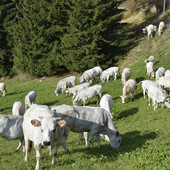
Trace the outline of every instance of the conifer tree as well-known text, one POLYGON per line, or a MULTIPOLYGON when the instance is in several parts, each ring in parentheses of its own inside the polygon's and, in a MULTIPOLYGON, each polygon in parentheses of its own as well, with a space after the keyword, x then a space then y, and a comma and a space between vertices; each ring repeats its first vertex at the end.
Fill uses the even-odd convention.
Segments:
POLYGON ((21 70, 29 73, 33 76, 37 76, 52 75, 57 73, 62 68, 61 57, 61 46, 60 37, 64 32, 64 28, 67 20, 67 16, 65 10, 67 6, 64 0, 63 1, 59 0, 38 0, 40 1, 34 0, 20 0, 16 7, 19 12, 16 22, 12 25, 11 29, 11 33, 13 37, 13 43, 14 47, 13 51, 15 67, 21 70))
POLYGON ((0 76, 5 76, 12 73, 13 59, 12 52, 11 41, 10 37, 8 33, 8 26, 7 26, 10 21, 14 19, 13 15, 15 15, 15 2, 14 2, 10 0, 1 0, 0 3, 0 76))
POLYGON ((62 52, 63 56, 63 61, 68 70, 83 71, 94 66, 99 65, 106 68, 114 64, 118 56, 125 52, 126 48, 130 42, 128 33, 125 33, 125 29, 124 24, 121 24, 120 22, 123 16, 123 10, 118 8, 122 1, 112 0, 72 0, 72 3, 70 7, 69 16, 69 25, 67 33, 62 37, 63 48, 62 52))

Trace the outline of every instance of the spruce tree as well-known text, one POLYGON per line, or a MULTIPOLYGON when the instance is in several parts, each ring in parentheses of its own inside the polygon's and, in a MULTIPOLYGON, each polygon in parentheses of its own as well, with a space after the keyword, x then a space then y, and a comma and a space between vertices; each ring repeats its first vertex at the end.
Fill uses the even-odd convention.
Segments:
POLYGON ((56 74, 64 66, 61 62, 61 47, 60 36, 62 36, 65 31, 65 25, 67 22, 67 16, 65 10, 67 9, 67 5, 64 0, 63 1, 59 0, 38 0, 40 1, 34 0, 20 0, 16 7, 17 7, 19 13, 17 17, 16 21, 11 27, 11 34, 13 37, 13 43, 14 47, 13 49, 14 61, 15 67, 22 71, 27 72, 33 76, 37 76, 52 75, 56 74))
POLYGON ((1 0, 0 3, 0 76, 5 76, 9 74, 12 74, 13 59, 12 50, 11 42, 11 38, 8 31, 8 26, 9 22, 13 20, 14 19, 15 11, 15 2, 14 2, 10 0, 1 0))
POLYGON ((118 7, 122 1, 112 0, 72 0, 69 12, 68 11, 69 17, 69 26, 67 32, 62 39, 63 48, 62 52, 63 56, 63 61, 68 70, 73 71, 83 71, 94 66, 99 65, 105 68, 112 66, 117 59, 120 54, 124 53, 127 46, 130 42, 128 39, 129 38, 129 34, 125 28, 120 22, 123 16, 123 10, 118 7))

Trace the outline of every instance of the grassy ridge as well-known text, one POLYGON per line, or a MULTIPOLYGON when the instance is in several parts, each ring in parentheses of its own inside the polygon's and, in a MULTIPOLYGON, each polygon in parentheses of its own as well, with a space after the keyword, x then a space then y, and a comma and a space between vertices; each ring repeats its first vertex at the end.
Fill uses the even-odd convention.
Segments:
MULTIPOLYGON (((86 147, 83 139, 81 145, 77 145, 78 134, 70 132, 67 142, 68 148, 72 151, 70 155, 65 154, 64 149, 60 146, 58 153, 57 166, 53 167, 51 165, 51 158, 48 154, 48 149, 42 149, 42 157, 40 165, 41 169, 77 169, 91 170, 110 169, 161 169, 170 169, 170 122, 169 109, 167 108, 163 109, 159 107, 154 112, 152 107, 147 106, 147 99, 143 98, 142 90, 140 84, 135 92, 135 100, 124 104, 121 103, 122 88, 120 77, 115 81, 110 80, 109 83, 102 83, 104 94, 108 93, 113 96, 114 105, 112 111, 115 114, 113 119, 120 132, 123 132, 123 136, 121 145, 118 150, 116 149, 112 149, 108 143, 101 140, 101 149, 97 149, 97 143, 94 139, 90 152, 86 151, 86 147)), ((50 106, 64 104, 62 103, 72 105, 71 100, 72 96, 66 97, 63 95, 56 97, 54 93, 57 83, 59 79, 54 78, 48 79, 42 79, 42 81, 29 78, 17 79, 4 80, 7 86, 7 95, 4 97, 0 97, 0 114, 11 114, 12 106, 15 101, 20 101, 24 103, 25 94, 34 89, 37 93, 36 104, 45 104, 50 106)), ((170 69, 170 48, 169 50, 170 39, 169 35, 170 29, 169 29, 160 37, 157 36, 151 40, 148 41, 146 37, 142 38, 137 47, 134 48, 127 56, 125 60, 118 63, 121 68, 130 67, 132 72, 132 78, 138 82, 147 78, 144 60, 151 55, 155 55, 156 61, 155 70, 163 65, 166 69, 170 69)), ((10 141, 0 138, 0 169, 34 169, 36 161, 35 158, 35 151, 33 148, 29 156, 29 160, 26 164, 24 161, 24 154, 22 153, 22 149, 17 153, 13 153, 18 144, 18 141, 10 141)), ((98 106, 96 103, 97 98, 87 100, 87 105, 94 106, 98 106)))

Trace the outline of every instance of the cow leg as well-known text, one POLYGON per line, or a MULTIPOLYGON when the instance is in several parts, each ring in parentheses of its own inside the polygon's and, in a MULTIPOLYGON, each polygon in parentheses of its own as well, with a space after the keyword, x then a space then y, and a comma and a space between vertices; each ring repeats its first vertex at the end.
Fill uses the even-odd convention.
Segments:
POLYGON ((100 98, 98 94, 97 96, 97 103, 95 104, 99 104, 100 98))
POLYGON ((96 135, 96 140, 98 143, 98 148, 100 148, 100 135, 96 135))
POLYGON ((148 106, 150 106, 150 97, 148 97, 148 106))
POLYGON ((143 89, 143 93, 144 99, 146 98, 145 95, 145 89, 143 89))
POLYGON ((117 73, 115 73, 114 78, 115 81, 117 78, 117 73))
POLYGON ((66 131, 65 132, 63 138, 62 145, 65 151, 65 152, 69 154, 70 152, 66 145, 66 140, 68 136, 69 132, 68 130, 66 131))
POLYGON ((60 145, 55 145, 57 146, 52 147, 52 165, 54 166, 56 163, 57 150, 59 146, 60 145))
POLYGON ((23 140, 19 139, 19 144, 16 150, 14 150, 14 153, 18 152, 20 148, 22 145, 22 141, 23 140))
POLYGON ((88 145, 88 141, 89 133, 88 132, 84 132, 85 142, 86 145, 88 145))
POLYGON ((26 135, 24 136, 25 144, 25 161, 28 161, 28 154, 29 150, 30 142, 26 135))
POLYGON ((90 146, 91 142, 96 134, 96 131, 94 130, 95 131, 91 131, 89 135, 88 144, 87 149, 90 149, 90 146))
POLYGON ((80 143, 81 138, 82 140, 82 133, 79 133, 79 136, 77 144, 79 145, 80 143))
POLYGON ((39 170, 40 169, 40 165, 41 151, 41 145, 36 145, 35 143, 34 147, 36 151, 36 161, 37 159, 35 170, 39 170))

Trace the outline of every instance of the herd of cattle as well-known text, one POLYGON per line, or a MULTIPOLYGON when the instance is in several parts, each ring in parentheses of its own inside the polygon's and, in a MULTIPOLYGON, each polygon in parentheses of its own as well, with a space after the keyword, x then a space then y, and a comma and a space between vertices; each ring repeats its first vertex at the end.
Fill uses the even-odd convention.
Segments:
MULTIPOLYGON (((98 143, 98 148, 100 148, 100 135, 105 140, 109 142, 112 148, 119 148, 123 134, 118 131, 113 121, 113 116, 112 112, 113 102, 112 96, 108 94, 102 95, 103 91, 103 87, 99 84, 91 86, 92 82, 108 82, 110 79, 117 80, 120 71, 119 67, 111 67, 103 71, 99 65, 95 67, 85 71, 79 78, 81 84, 77 84, 77 76, 71 76, 63 79, 58 82, 55 92, 56 96, 60 95, 61 93, 67 96, 73 94, 72 99, 73 105, 68 105, 64 104, 50 107, 46 105, 41 105, 35 104, 36 96, 36 92, 32 91, 27 94, 25 98, 25 108, 21 102, 17 101, 13 104, 12 113, 14 115, 0 115, 0 135, 6 139, 11 140, 19 140, 19 144, 14 152, 19 151, 20 147, 23 146, 23 152, 25 152, 25 161, 27 161, 31 143, 34 142, 34 147, 36 151, 36 165, 35 169, 40 169, 41 147, 44 146, 48 146, 49 154, 52 155, 52 165, 56 165, 56 156, 58 147, 62 145, 66 153, 69 153, 69 149, 67 148, 66 141, 70 131, 79 133, 78 144, 79 144, 83 133, 84 133, 87 149, 90 149, 90 144, 95 136, 98 143), (95 107, 85 106, 87 99, 95 97, 98 96, 97 102, 101 107, 95 107), (82 100, 84 106, 78 106, 82 100)), ((130 68, 124 68, 121 75, 122 89, 122 103, 126 102, 126 98, 130 99, 134 98, 134 93, 138 85, 142 85, 144 99, 148 94, 149 106, 151 98, 154 110, 158 107, 158 103, 162 103, 162 107, 166 107, 170 108, 170 100, 167 89, 170 88, 170 70, 165 70, 165 68, 161 67, 154 72, 154 68, 155 60, 154 56, 151 56, 145 60, 147 76, 155 79, 155 81, 149 80, 144 80, 138 83, 134 79, 130 79, 131 75, 131 71, 130 68)), ((6 93, 6 87, 5 83, 0 83, 0 91, 2 91, 4 97, 6 93)), ((159 28, 159 32, 162 33, 162 32, 159 28)), ((148 33, 149 37, 150 33, 148 33)))

